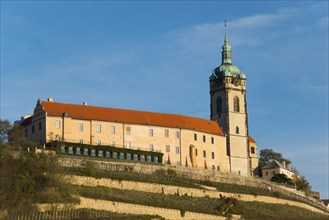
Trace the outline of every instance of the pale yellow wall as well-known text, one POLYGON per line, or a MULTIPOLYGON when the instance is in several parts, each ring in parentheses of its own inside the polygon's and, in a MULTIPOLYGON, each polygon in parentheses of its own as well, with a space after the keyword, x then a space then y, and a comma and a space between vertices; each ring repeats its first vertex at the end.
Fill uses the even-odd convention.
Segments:
POLYGON ((58 117, 48 116, 46 118, 46 134, 47 142, 49 141, 58 139, 61 140, 63 135, 62 130, 63 126, 63 122, 62 117, 58 117), (60 123, 60 127, 58 128, 56 128, 56 121, 59 121, 60 123))
POLYGON ((244 176, 250 176, 249 170, 247 169, 249 165, 248 163, 248 159, 244 158, 232 157, 230 157, 231 163, 231 172, 237 174, 244 176))
MULTIPOLYGON (((229 108, 228 110, 233 112, 234 110, 234 104, 233 99, 236 95, 239 99, 240 105, 240 111, 238 112, 243 113, 247 112, 245 111, 244 100, 244 94, 240 91, 235 90, 231 89, 228 94, 229 98, 229 103, 228 108, 229 108)), ((233 85, 232 85, 229 87, 235 88, 237 88, 233 85)), ((240 89, 239 87, 238 89, 240 89)))
POLYGON ((185 165, 186 157, 188 160, 188 164, 190 167, 190 155, 189 157, 190 150, 190 146, 193 145, 197 150, 196 163, 198 167, 204 168, 206 159, 207 167, 208 169, 212 169, 213 164, 216 170, 218 165, 221 171, 229 171, 229 162, 228 157, 226 151, 226 138, 223 136, 210 134, 196 131, 183 129, 182 132, 182 153, 183 165, 185 165), (214 139, 214 144, 211 143, 211 137, 215 138, 214 139), (206 142, 203 142, 203 134, 206 138, 206 142), (194 134, 198 135, 197 136, 197 140, 194 140, 194 134), (202 151, 206 151, 206 156, 205 158, 202 151), (212 159, 212 152, 214 152, 214 159, 212 159))
POLYGON ((245 90, 245 86, 240 86, 236 87, 235 85, 231 84, 228 86, 232 89, 229 89, 228 94, 229 106, 228 104, 229 116, 229 135, 230 149, 230 153, 231 159, 230 157, 231 172, 238 173, 244 176, 250 176, 252 167, 249 166, 253 163, 250 160, 248 150, 248 136, 246 124, 246 118, 247 118, 245 106, 245 94, 243 90, 245 90), (239 111, 237 112, 234 111, 234 100, 235 96, 239 98, 239 111), (240 128, 239 129, 239 133, 236 132, 236 127, 240 128))
POLYGON ((231 156, 241 157, 246 158, 248 157, 246 144, 247 142, 247 137, 244 137, 232 135, 230 137, 230 150, 231 156))
POLYGON ((229 120, 230 122, 230 128, 229 133, 235 135, 242 136, 246 137, 247 136, 247 132, 245 124, 246 119, 246 115, 241 113, 232 112, 231 111, 229 120), (239 132, 237 135, 236 131, 236 127, 239 127, 239 132))
POLYGON ((112 122, 98 121, 91 121, 91 127, 92 144, 97 144, 97 141, 101 141, 101 145, 111 145, 111 142, 115 141, 115 146, 119 147, 123 147, 123 124, 121 123, 112 122), (113 135, 111 132, 111 126, 115 126, 115 132, 113 135), (99 124, 101 129, 99 133, 97 130, 97 126, 99 126, 99 124))
POLYGON ((69 117, 55 117, 47 116, 47 141, 50 141, 50 132, 53 132, 53 141, 58 136, 61 140, 64 136, 64 141, 79 143, 82 138, 84 144, 90 144, 90 138, 92 135, 92 144, 96 144, 99 139, 102 145, 110 145, 113 140, 116 147, 127 147, 127 142, 130 142, 130 148, 150 151, 150 145, 153 144, 153 150, 164 153, 163 163, 167 163, 169 158, 172 166, 180 165, 185 166, 187 161, 188 167, 192 166, 190 158, 190 146, 193 145, 196 147, 198 154, 196 157, 196 163, 197 167, 204 168, 206 159, 207 169, 212 169, 213 164, 216 170, 218 165, 221 171, 229 172, 229 160, 226 151, 226 140, 225 136, 210 134, 202 132, 185 129, 133 124, 126 124, 114 122, 110 122, 89 120, 73 119, 69 117), (98 133, 96 129, 97 125, 101 125, 101 131, 98 133), (115 126, 115 133, 111 134, 111 126, 115 126), (56 121, 60 121, 60 128, 56 128, 56 121), (153 129, 153 136, 149 136, 149 129, 153 129), (127 133, 126 127, 130 127, 130 134, 127 133), (83 124, 83 131, 80 131, 80 124, 83 124), (170 145, 170 151, 167 153, 167 145, 170 145), (169 133, 169 138, 165 134, 166 129, 169 133), (206 152, 206 157, 204 158, 203 153, 204 149, 206 152), (194 140, 194 134, 197 134, 197 140, 194 140), (203 142, 203 134, 206 138, 206 142, 203 142), (176 147, 179 147, 179 153, 176 152, 176 147), (214 139, 214 144, 211 143, 212 136, 214 139), (179 132, 179 137, 176 137, 176 132, 179 132), (214 152, 214 159, 212 159, 212 152, 214 152))
POLYGON ((258 165, 259 161, 258 156, 257 146, 256 143, 250 142, 249 143, 249 147, 250 149, 249 149, 251 161, 253 175, 259 175, 258 172, 258 165), (251 153, 251 146, 252 148, 253 146, 255 150, 254 153, 251 153))
POLYGON ((163 157, 164 162, 168 162, 168 155, 172 165, 176 165, 176 161, 180 161, 180 154, 176 154, 175 148, 180 146, 180 138, 176 138, 175 132, 180 132, 180 129, 176 128, 161 127, 157 126, 144 125, 128 124, 124 124, 124 137, 125 143, 130 142, 132 149, 137 149, 151 151, 150 146, 152 143, 154 151, 159 151, 164 153, 164 159, 163 157), (130 136, 126 131, 126 127, 130 127, 131 132, 130 136), (153 129, 153 136, 149 136, 149 129, 153 129), (165 130, 169 130, 169 137, 165 137, 165 130), (170 147, 170 152, 166 152, 166 147, 168 144, 170 147))
POLYGON ((61 140, 78 143, 82 141, 85 144, 90 144, 97 145, 99 140, 101 145, 110 145, 114 142, 116 147, 126 147, 129 141, 131 149, 136 149, 150 151, 152 150, 150 145, 153 145, 153 151, 161 152, 164 154, 163 163, 168 163, 169 158, 172 166, 192 166, 190 154, 190 148, 192 144, 197 150, 197 154, 195 158, 195 166, 201 168, 205 168, 205 162, 207 169, 218 168, 222 171, 227 172, 230 170, 229 165, 229 159, 226 150, 226 136, 211 134, 187 129, 173 128, 147 125, 131 124, 127 124, 115 122, 75 119, 68 116, 47 116, 39 104, 35 109, 35 113, 33 117, 32 124, 25 128, 29 131, 27 138, 36 142, 48 142, 52 140, 61 140), (39 120, 42 124, 42 130, 38 130, 38 124, 39 120), (32 135, 31 128, 33 124, 35 127, 35 131, 32 135), (113 125, 115 128, 115 133, 110 132, 113 125), (150 136, 150 129, 153 129, 153 136, 150 136), (127 133, 127 127, 130 127, 130 134, 127 133), (197 140, 194 139, 194 134, 197 134, 197 140), (100 126, 100 131, 96 131, 98 126, 100 126), (206 157, 204 157, 203 151, 206 151, 206 157), (204 135, 207 141, 202 140, 204 135), (81 124, 83 128, 81 132, 80 128, 81 124), (214 154, 214 158, 212 158, 212 151, 214 154), (168 137, 165 135, 168 130, 168 137), (178 153, 175 148, 179 149, 178 153), (176 132, 179 134, 177 138, 176 132), (214 141, 212 144, 212 137, 214 141), (169 145, 169 152, 167 147, 169 145))
POLYGON ((71 126, 72 126, 71 131, 69 138, 73 140, 72 142, 80 142, 81 139, 82 141, 82 143, 89 144, 90 144, 90 120, 81 120, 75 119, 70 122, 72 123, 71 126), (82 126, 82 131, 80 131, 80 123, 82 126))

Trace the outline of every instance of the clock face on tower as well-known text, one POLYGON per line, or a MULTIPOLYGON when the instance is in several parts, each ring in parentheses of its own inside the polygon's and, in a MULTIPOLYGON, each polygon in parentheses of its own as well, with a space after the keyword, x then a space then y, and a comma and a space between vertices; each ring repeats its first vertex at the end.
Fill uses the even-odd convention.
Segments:
POLYGON ((237 86, 241 85, 240 84, 240 80, 239 79, 235 79, 234 81, 234 85, 237 86))

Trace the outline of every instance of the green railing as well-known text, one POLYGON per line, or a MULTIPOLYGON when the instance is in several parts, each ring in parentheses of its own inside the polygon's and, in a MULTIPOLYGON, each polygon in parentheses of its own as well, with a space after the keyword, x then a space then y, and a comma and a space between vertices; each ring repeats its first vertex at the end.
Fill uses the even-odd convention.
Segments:
POLYGON ((125 148, 120 148, 112 146, 100 145, 92 145, 77 143, 55 141, 46 144, 47 148, 55 150, 59 154, 80 156, 95 157, 106 159, 114 159, 140 162, 159 163, 161 164, 163 161, 163 153, 159 152, 138 150, 125 148))

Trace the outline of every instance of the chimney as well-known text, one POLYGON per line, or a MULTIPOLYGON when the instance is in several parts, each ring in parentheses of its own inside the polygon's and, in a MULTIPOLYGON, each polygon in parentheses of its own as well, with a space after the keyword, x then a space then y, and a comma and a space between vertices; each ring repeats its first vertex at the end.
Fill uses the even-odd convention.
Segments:
POLYGON ((285 169, 286 167, 286 161, 282 161, 282 164, 285 169))
POLYGON ((288 164, 287 165, 287 169, 290 171, 292 171, 292 164, 290 163, 288 164))
POLYGON ((83 102, 83 105, 86 106, 88 105, 87 102, 83 102))
POLYGON ((52 97, 50 97, 46 100, 49 102, 54 102, 54 101, 52 97))

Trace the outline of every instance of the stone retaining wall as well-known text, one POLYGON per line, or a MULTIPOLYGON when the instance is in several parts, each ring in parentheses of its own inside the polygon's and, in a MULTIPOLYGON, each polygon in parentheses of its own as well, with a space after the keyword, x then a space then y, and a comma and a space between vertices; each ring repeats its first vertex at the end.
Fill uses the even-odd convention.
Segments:
POLYGON ((328 212, 321 210, 307 204, 289 200, 277 198, 266 196, 256 196, 248 194, 242 194, 222 192, 216 191, 218 190, 199 189, 183 187, 167 185, 151 183, 137 182, 131 181, 106 179, 106 178, 97 179, 92 177, 75 176, 71 175, 68 175, 64 177, 66 181, 72 184, 78 185, 89 186, 101 186, 121 189, 126 190, 131 190, 147 192, 156 193, 167 195, 185 195, 193 197, 202 197, 219 198, 222 196, 234 198, 238 200, 253 202, 253 201, 258 202, 277 204, 284 204, 310 210, 310 211, 328 215, 328 212))
POLYGON ((303 202, 320 209, 328 211, 324 205, 316 201, 312 198, 307 197, 300 194, 300 192, 291 189, 287 189, 274 183, 255 178, 239 176, 234 174, 202 169, 188 167, 178 166, 166 166, 156 165, 137 163, 130 163, 111 161, 92 160, 71 158, 65 157, 60 158, 60 162, 62 166, 69 167, 83 167, 86 161, 93 161, 99 169, 113 171, 131 172, 147 174, 152 174, 157 171, 163 169, 173 169, 178 176, 185 178, 199 180, 232 184, 242 185, 261 188, 268 190, 270 188, 272 192, 277 192, 286 195, 295 200, 303 202))
MULTIPOLYGON (((129 203, 117 202, 106 200, 99 200, 91 199, 83 197, 80 197, 80 204, 78 205, 70 206, 70 208, 79 209, 86 208, 90 209, 110 211, 110 212, 127 214, 136 215, 158 215, 166 219, 173 219, 177 220, 182 219, 186 220, 190 219, 217 220, 223 220, 227 219, 226 217, 207 214, 202 213, 198 213, 186 211, 184 212, 179 210, 173 209, 163 208, 148 206, 132 204, 129 203)), ((38 210, 43 211, 54 209, 54 205, 43 204, 38 204, 38 210)), ((231 220, 241 219, 241 216, 237 215, 233 215, 231 220)), ((65 208, 65 206, 59 204, 56 210, 65 208)))

